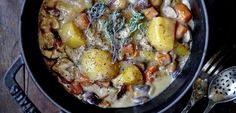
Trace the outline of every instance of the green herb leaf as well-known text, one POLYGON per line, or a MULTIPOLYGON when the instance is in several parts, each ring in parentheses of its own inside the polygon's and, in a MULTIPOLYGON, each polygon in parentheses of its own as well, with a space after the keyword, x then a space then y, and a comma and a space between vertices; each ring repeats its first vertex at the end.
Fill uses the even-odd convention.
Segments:
POLYGON ((139 28, 139 25, 140 27, 142 23, 141 22, 143 18, 144 20, 144 18, 141 13, 138 12, 134 10, 132 6, 130 4, 129 8, 132 12, 132 16, 133 15, 128 24, 129 29, 131 33, 135 31, 139 28))
POLYGON ((119 54, 120 46, 121 44, 119 43, 122 43, 121 39, 120 39, 116 36, 117 32, 118 32, 124 28, 125 26, 125 21, 124 17, 122 17, 121 13, 118 12, 118 11, 114 11, 116 12, 113 12, 110 16, 108 21, 105 21, 104 25, 105 29, 104 28, 105 34, 105 35, 107 39, 111 44, 113 56, 112 62, 114 63, 117 61, 119 54))
POLYGON ((97 19, 99 19, 104 13, 106 9, 106 5, 102 3, 97 3, 93 5, 87 12, 89 17, 90 23, 91 23, 97 19))

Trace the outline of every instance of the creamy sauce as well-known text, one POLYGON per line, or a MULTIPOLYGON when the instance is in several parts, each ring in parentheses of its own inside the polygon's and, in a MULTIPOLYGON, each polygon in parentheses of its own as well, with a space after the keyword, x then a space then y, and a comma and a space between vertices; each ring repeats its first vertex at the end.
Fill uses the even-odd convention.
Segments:
POLYGON ((170 76, 164 71, 163 72, 159 72, 156 79, 154 81, 150 90, 149 93, 152 99, 153 98, 157 96, 155 95, 159 95, 162 91, 168 87, 170 83, 175 79, 170 76))

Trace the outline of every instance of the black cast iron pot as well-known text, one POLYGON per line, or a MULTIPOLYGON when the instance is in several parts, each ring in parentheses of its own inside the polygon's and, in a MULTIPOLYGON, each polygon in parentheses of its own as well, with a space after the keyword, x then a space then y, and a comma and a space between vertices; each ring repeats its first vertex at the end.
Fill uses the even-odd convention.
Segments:
POLYGON ((153 99, 145 104, 133 107, 123 108, 108 108, 106 109, 87 104, 85 104, 67 92, 57 81, 56 77, 52 76, 48 70, 39 49, 38 40, 38 15, 42 0, 26 0, 23 11, 19 31, 21 34, 21 39, 22 51, 18 58, 7 72, 5 76, 5 82, 7 87, 9 88, 10 92, 21 106, 25 112, 39 112, 33 104, 28 98, 23 91, 19 86, 15 79, 15 75, 21 66, 24 65, 27 67, 31 77, 35 83, 42 92, 45 95, 56 105, 62 110, 66 112, 80 112, 85 113, 89 112, 94 113, 100 112, 103 113, 107 112, 111 113, 113 112, 117 113, 121 112, 125 112, 129 113, 134 112, 149 112, 164 112, 177 102, 186 92, 191 86, 198 74, 202 65, 206 52, 208 40, 208 21, 206 9, 203 0, 190 0, 191 9, 195 26, 195 27, 192 33, 193 38, 192 45, 191 53, 189 58, 182 71, 173 83, 158 96, 153 99))

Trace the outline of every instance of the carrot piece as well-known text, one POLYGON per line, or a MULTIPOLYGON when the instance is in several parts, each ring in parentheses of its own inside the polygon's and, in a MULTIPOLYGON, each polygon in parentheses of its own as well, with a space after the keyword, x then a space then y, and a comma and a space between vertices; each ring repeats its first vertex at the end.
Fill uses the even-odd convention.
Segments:
POLYGON ((185 23, 186 23, 190 20, 192 16, 190 11, 187 6, 182 3, 177 3, 174 7, 175 10, 178 16, 177 20, 178 18, 178 21, 185 23))
POLYGON ((134 44, 130 43, 131 44, 126 45, 124 49, 126 56, 130 57, 134 57, 137 56, 138 50, 137 52, 137 48, 134 44))
POLYGON ((83 89, 79 82, 74 82, 76 81, 72 82, 71 87, 71 89, 72 93, 78 95, 82 93, 83 91, 83 89))
POLYGON ((151 8, 144 9, 143 12, 144 16, 149 20, 150 20, 158 15, 158 13, 155 9, 154 7, 149 7, 151 8))
POLYGON ((145 81, 148 82, 152 82, 154 80, 153 75, 156 71, 157 73, 158 67, 157 65, 154 65, 146 69, 144 73, 145 77, 145 81))
POLYGON ((76 26, 83 30, 87 29, 88 25, 89 25, 89 21, 88 17, 86 13, 82 13, 81 15, 80 13, 80 17, 79 15, 75 20, 76 26))
POLYGON ((183 37, 187 31, 189 29, 187 27, 179 23, 177 26, 176 33, 176 39, 180 39, 183 38, 183 37))

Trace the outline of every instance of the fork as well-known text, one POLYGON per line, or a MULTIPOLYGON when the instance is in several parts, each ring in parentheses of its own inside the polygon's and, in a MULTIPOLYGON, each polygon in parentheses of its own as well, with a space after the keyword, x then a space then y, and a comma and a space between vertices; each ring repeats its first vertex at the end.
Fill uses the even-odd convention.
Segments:
POLYGON ((208 82, 209 81, 213 78, 213 76, 219 73, 223 68, 223 64, 222 60, 226 57, 226 54, 223 54, 223 50, 221 50, 219 51, 211 57, 203 67, 198 78, 195 81, 192 88, 193 88, 193 90, 191 94, 191 96, 186 106, 181 113, 188 113, 191 108, 200 100, 204 97, 206 97, 207 96, 208 82))

